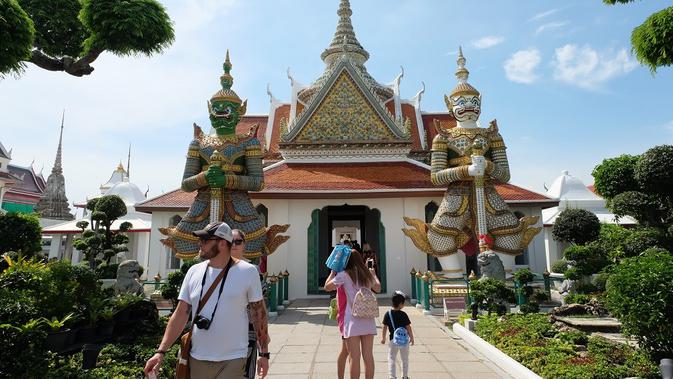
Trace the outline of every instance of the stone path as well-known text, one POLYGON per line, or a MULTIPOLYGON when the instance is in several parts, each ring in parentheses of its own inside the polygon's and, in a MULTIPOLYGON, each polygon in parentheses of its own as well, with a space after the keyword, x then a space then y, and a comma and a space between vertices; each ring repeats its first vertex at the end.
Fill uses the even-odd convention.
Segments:
MULTIPOLYGON (((290 378, 294 379, 311 378, 336 378, 336 358, 341 346, 341 341, 335 321, 327 319, 328 300, 324 299, 304 299, 294 301, 276 317, 271 319, 270 330, 271 341, 270 348, 272 355, 268 379, 290 378)), ((409 377, 414 378, 471 379, 511 378, 491 362, 469 348, 435 318, 425 316, 412 306, 404 308, 411 320, 415 336, 415 345, 410 347, 410 368, 409 377)), ((375 378, 389 378, 387 370, 387 345, 380 345, 380 320, 377 320, 378 334, 374 343, 375 378)), ((389 309, 387 305, 379 307, 381 316, 389 309)), ((348 365, 345 372, 348 379, 348 365)))

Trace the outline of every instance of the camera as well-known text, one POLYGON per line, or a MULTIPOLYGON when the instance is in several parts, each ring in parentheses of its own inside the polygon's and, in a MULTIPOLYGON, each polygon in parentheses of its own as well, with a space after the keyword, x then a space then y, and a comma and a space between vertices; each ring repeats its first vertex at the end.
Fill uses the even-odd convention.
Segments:
POLYGON ((197 328, 205 330, 208 330, 211 324, 211 320, 207 318, 200 315, 196 315, 196 316, 193 323, 197 328))

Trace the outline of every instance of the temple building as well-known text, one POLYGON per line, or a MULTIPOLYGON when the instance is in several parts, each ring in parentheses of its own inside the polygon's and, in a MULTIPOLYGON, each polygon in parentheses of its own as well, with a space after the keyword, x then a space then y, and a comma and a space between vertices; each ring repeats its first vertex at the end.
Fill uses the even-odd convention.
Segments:
MULTIPOLYGON (((117 259, 136 259, 142 264, 147 261, 149 246, 149 240, 151 225, 151 217, 146 213, 140 213, 135 210, 134 205, 145 200, 145 195, 134 183, 130 182, 128 173, 121 164, 113 172, 110 180, 98 189, 103 193, 98 193, 88 198, 89 199, 105 195, 118 195, 124 202, 127 209, 127 214, 121 217, 113 223, 111 229, 117 231, 122 222, 129 221, 133 226, 126 232, 129 239, 128 247, 129 251, 117 259)), ((49 251, 49 258, 65 259, 77 264, 84 258, 73 246, 73 239, 83 232, 76 225, 78 221, 91 221, 86 213, 81 218, 43 228, 42 233, 44 238, 51 239, 51 247, 49 251)), ((76 203, 76 207, 86 207, 86 202, 76 203)))
MULTIPOLYGON (((267 271, 271 274, 286 270, 290 273, 289 298, 302 298, 325 294, 320 290, 329 272, 324 263, 335 244, 346 235, 362 244, 366 241, 376 253, 383 294, 397 290, 410 291, 409 273, 411 269, 441 271, 438 261, 418 250, 402 232, 405 216, 431 221, 447 188, 435 187, 430 180, 430 150, 436 127, 449 128, 455 126, 455 120, 447 111, 428 112, 421 109, 424 87, 408 100, 400 94, 401 73, 389 84, 381 84, 369 74, 365 66, 369 54, 358 41, 353 28, 349 1, 341 0, 337 11, 338 21, 333 39, 321 56, 325 67, 323 73, 309 86, 300 83, 288 72, 290 102, 280 101, 267 89, 270 100, 269 115, 244 116, 237 127, 237 133, 246 135, 253 125, 258 124, 257 135, 264 148, 264 190, 249 193, 266 225, 291 224, 286 234, 291 237, 268 258, 267 271)), ((150 244, 150 260, 145 271, 149 277, 179 268, 168 249, 160 243, 159 228, 176 225, 192 203, 197 192, 188 193, 178 189, 135 205, 136 210, 153 214, 150 244)), ((555 199, 511 184, 497 184, 497 191, 518 216, 541 216, 542 209, 559 204, 555 199)), ((543 236, 537 236, 524 255, 518 257, 516 263, 542 273, 546 266, 543 236)), ((507 134, 507 124, 500 129, 507 134)))
POLYGON ((62 168, 62 155, 63 119, 62 120, 60 134, 55 161, 51 173, 48 178, 44 192, 36 207, 36 212, 39 212, 41 218, 49 220, 72 220, 76 217, 71 213, 65 190, 65 180, 62 168))
POLYGON ((637 224, 636 220, 629 216, 617 217, 607 209, 605 199, 596 194, 579 179, 573 176, 566 169, 557 177, 549 188, 545 194, 549 197, 559 199, 559 205, 542 210, 542 219, 544 227, 544 235, 547 270, 551 272, 551 265, 555 262, 563 258, 563 252, 569 244, 557 241, 553 238, 552 230, 556 220, 563 210, 568 209, 583 209, 595 214, 601 223, 612 224, 617 224, 628 227, 637 224))
POLYGON ((32 163, 27 167, 11 164, 12 157, 11 150, 7 151, 5 147, 0 142, 0 200, 2 212, 12 212, 31 213, 35 212, 36 207, 45 192, 46 182, 41 172, 36 173, 32 163))

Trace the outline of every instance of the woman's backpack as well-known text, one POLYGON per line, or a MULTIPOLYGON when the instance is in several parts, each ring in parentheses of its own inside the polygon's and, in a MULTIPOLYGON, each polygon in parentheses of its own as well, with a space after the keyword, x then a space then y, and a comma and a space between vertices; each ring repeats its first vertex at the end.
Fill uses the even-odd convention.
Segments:
POLYGON ((405 346, 409 344, 410 340, 408 333, 405 327, 401 327, 395 328, 394 322, 393 320, 392 311, 389 311, 388 314, 393 330, 394 330, 393 335, 392 344, 399 346, 405 346))
POLYGON ((351 312, 353 316, 363 318, 376 318, 379 316, 379 312, 378 303, 376 298, 373 293, 370 289, 365 287, 361 287, 356 294, 353 300, 351 308, 351 312))

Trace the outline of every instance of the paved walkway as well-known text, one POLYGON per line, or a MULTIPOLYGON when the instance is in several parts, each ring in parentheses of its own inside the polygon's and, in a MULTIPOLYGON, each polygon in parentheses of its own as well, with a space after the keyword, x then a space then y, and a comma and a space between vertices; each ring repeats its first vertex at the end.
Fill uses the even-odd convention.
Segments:
MULTIPOLYGON (((293 301, 286 310, 280 312, 279 316, 271 319, 270 332, 271 339, 270 350, 272 357, 268 379, 290 378, 294 379, 311 378, 336 378, 336 359, 341 346, 341 341, 335 321, 327 319, 328 300, 323 299, 304 299, 293 301)), ((511 378, 491 362, 470 349, 434 317, 423 316, 422 312, 408 305, 405 309, 411 320, 415 336, 415 346, 410 347, 410 368, 409 377, 414 378, 473 379, 511 378)), ((389 378, 387 368, 387 345, 380 344, 380 328, 374 340, 375 378, 389 378)), ((380 306, 380 315, 389 310, 388 306, 380 306)), ((345 372, 348 379, 348 365, 345 372)), ((381 322, 377 319, 377 328, 381 322)), ((400 367, 397 374, 401 374, 400 367)))

